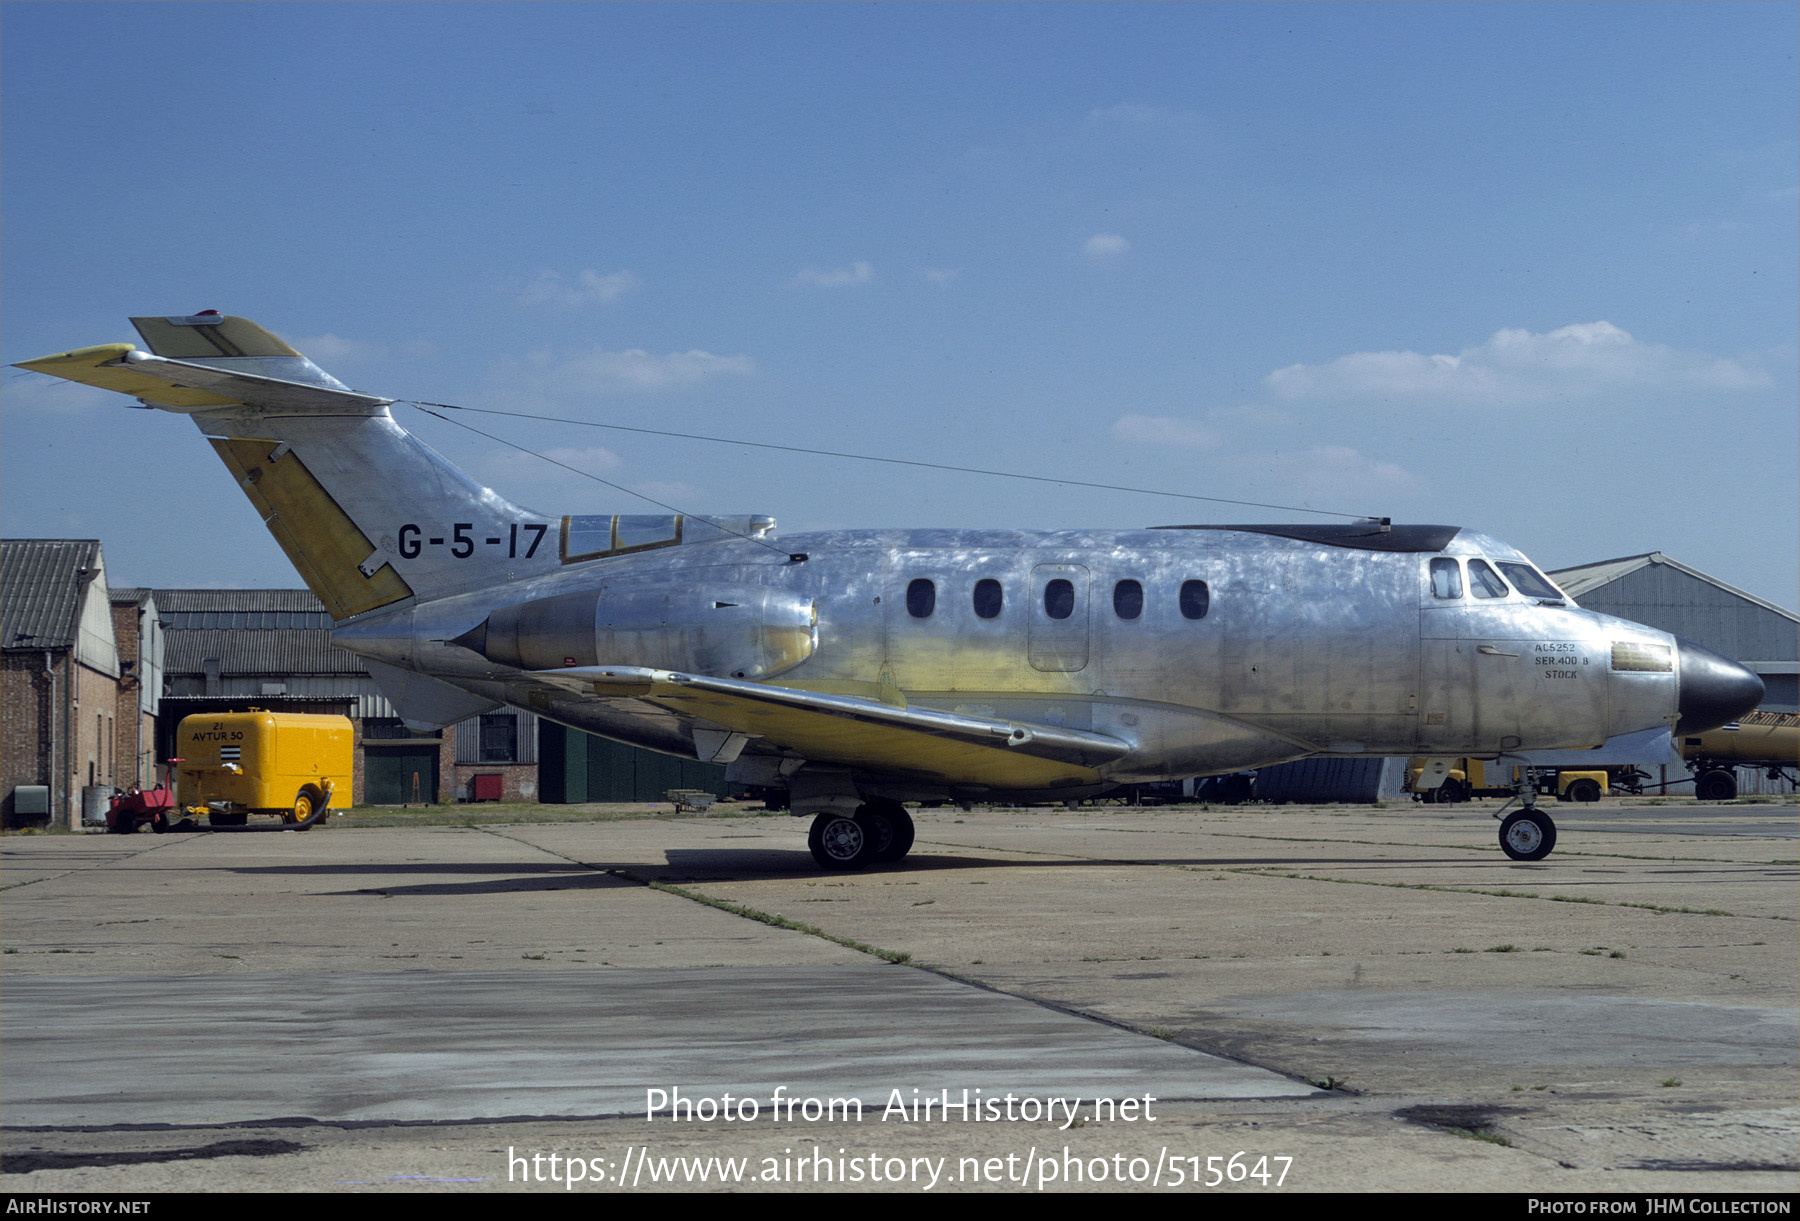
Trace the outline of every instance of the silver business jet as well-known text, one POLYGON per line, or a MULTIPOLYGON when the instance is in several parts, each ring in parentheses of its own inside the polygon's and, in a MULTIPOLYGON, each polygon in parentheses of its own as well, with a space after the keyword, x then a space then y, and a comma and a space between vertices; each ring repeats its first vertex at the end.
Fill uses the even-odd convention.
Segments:
MULTIPOLYGON (((146 349, 111 343, 24 362, 20 367, 111 389, 194 420, 336 623, 333 642, 360 656, 408 725, 435 728, 508 704, 597 735, 726 766, 730 780, 787 791, 793 813, 812 817, 809 849, 826 870, 901 860, 914 842, 907 801, 1072 801, 1127 783, 1227 773, 1318 755, 1499 758, 1530 750, 1595 747, 1612 737, 1665 726, 1687 734, 1729 722, 1760 702, 1761 680, 1733 661, 1649 627, 1580 609, 1519 551, 1479 531, 1429 524, 1173 526, 1129 531, 887 530, 778 535, 769 516, 547 515, 520 507, 474 481, 395 422, 388 399, 356 393, 254 322, 213 313, 132 319, 146 349)), ((1501 822, 1500 845, 1514 860, 1541 860, 1556 840, 1526 767, 1517 809, 1501 822)))

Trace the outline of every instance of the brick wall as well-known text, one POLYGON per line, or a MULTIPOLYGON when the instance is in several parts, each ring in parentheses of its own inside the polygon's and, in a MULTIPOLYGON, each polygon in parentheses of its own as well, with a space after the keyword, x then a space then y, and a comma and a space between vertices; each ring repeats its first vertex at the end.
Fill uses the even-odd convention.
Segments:
MULTIPOLYGON (((12 794, 17 785, 55 785, 49 728, 57 712, 51 698, 53 682, 44 675, 44 654, 22 650, 6 654, 0 676, 0 804, 0 812, 9 826, 15 822, 12 794)), ((52 793, 53 801, 62 794, 52 793)))

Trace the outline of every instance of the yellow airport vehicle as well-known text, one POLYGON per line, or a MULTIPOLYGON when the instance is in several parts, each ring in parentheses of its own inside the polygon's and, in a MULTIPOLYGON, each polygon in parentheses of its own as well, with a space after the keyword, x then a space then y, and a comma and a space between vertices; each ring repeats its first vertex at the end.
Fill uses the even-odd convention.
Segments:
POLYGON ((329 809, 349 806, 353 775, 353 727, 344 716, 271 712, 254 709, 239 713, 198 714, 184 718, 177 729, 176 789, 178 807, 196 815, 204 813, 212 826, 244 826, 251 814, 278 815, 287 826, 309 827, 324 817, 329 809))
MULTIPOLYGON (((1514 795, 1522 778, 1518 766, 1507 772, 1496 770, 1490 774, 1491 761, 1463 758, 1455 760, 1451 769, 1436 788, 1421 789, 1419 785, 1426 761, 1422 756, 1409 759, 1404 790, 1425 803, 1451 803, 1468 801, 1473 797, 1506 797, 1514 795)), ((1540 791, 1553 794, 1561 801, 1592 802, 1610 794, 1610 773, 1604 768, 1590 769, 1550 768, 1537 768, 1537 781, 1540 791)))

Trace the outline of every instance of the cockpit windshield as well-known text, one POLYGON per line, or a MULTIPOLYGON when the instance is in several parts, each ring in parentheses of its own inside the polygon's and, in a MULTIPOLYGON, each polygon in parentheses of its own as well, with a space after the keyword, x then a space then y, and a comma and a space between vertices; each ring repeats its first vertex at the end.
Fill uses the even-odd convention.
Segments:
POLYGON ((1566 597, 1558 590, 1537 570, 1529 564, 1501 562, 1497 561, 1499 567, 1515 588, 1526 597, 1547 600, 1561 601, 1566 597))
POLYGON ((1477 598, 1495 599, 1507 597, 1510 590, 1497 573, 1482 559, 1471 559, 1468 564, 1469 577, 1472 591, 1477 598))

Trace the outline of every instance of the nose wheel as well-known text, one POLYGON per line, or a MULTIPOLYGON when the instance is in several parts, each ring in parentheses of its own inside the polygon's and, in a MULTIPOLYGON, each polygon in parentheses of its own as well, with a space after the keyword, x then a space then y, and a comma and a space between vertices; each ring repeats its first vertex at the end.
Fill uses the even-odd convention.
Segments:
POLYGON ((1499 844, 1509 858, 1521 861, 1538 861, 1549 855, 1556 843, 1556 828, 1551 818, 1534 807, 1515 812, 1503 820, 1499 832, 1499 844))
POLYGON ((1501 848, 1509 858, 1519 861, 1538 861, 1548 856, 1554 848, 1557 834, 1554 822, 1537 804, 1538 780, 1536 768, 1527 762, 1521 770, 1520 782, 1512 799, 1521 802, 1522 808, 1506 816, 1511 800, 1494 815, 1502 819, 1498 837, 1501 848))

